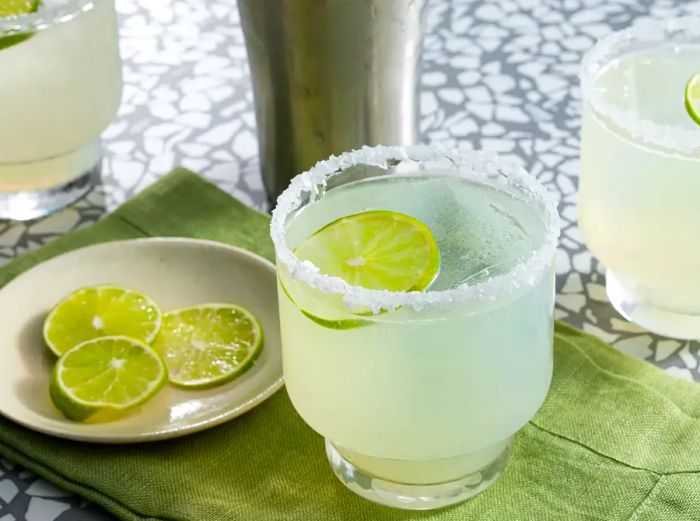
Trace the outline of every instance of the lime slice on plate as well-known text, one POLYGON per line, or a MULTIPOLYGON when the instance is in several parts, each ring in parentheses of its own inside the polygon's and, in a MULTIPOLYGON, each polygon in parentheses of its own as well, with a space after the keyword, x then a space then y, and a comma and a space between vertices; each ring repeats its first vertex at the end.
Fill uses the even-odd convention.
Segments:
POLYGON ((184 387, 195 388, 209 387, 227 382, 240 375, 250 367, 261 351, 263 342, 262 328, 254 315, 243 307, 227 304, 206 304, 173 311, 164 314, 160 333, 152 346, 162 356, 167 366, 171 383, 184 387))
POLYGON ((146 343, 152 342, 160 329, 161 321, 161 313, 154 301, 142 293, 116 285, 99 285, 80 289, 70 294, 55 307, 46 318, 43 331, 45 343, 53 353, 59 356, 73 347, 88 340, 106 336, 127 336, 146 343))
POLYGON ((696 123, 700 124, 700 73, 696 73, 687 83, 685 89, 685 104, 687 111, 690 116, 696 123))
MULTIPOLYGON (((19 16, 35 12, 40 4, 40 0, 0 0, 0 18, 19 16)), ((11 34, 0 38, 0 50, 11 46, 21 42, 29 38, 34 33, 23 33, 19 34, 11 34)))
MULTIPOLYGON (((299 259, 311 261, 323 274, 338 277, 352 285, 379 290, 402 291, 420 291, 428 287, 437 275, 440 264, 439 249, 430 229, 417 219, 401 213, 386 211, 368 211, 347 216, 332 222, 311 235, 294 250, 299 259)), ((342 299, 335 295, 322 295, 318 292, 305 298, 303 293, 310 293, 295 283, 294 293, 302 313, 318 324, 333 329, 351 329, 371 324, 361 318, 341 318, 349 314, 360 316, 369 314, 368 310, 347 310, 342 307, 342 299)), ((282 287, 293 303, 288 288, 282 287)))
POLYGON ((153 397, 167 381, 166 367, 160 357, 147 345, 137 340, 121 336, 111 336, 86 341, 72 348, 61 356, 55 366, 50 379, 50 395, 54 404, 67 418, 78 421, 82 421, 99 412, 106 411, 124 411, 143 403, 153 397))
POLYGON ((371 289, 395 291, 419 291, 425 289, 433 280, 438 272, 440 261, 438 246, 429 228, 418 220, 405 214, 388 211, 369 211, 340 218, 325 226, 306 239, 296 248, 295 253, 299 259, 311 261, 323 274, 338 277, 353 285, 371 289))

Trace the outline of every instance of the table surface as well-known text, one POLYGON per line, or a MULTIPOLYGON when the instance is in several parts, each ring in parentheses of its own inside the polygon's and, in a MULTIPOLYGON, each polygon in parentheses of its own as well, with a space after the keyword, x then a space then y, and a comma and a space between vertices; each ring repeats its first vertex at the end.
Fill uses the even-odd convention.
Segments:
MULTIPOLYGON (((700 13, 700 1, 672 0, 498 0, 430 0, 420 99, 422 142, 464 142, 518 160, 560 198, 562 232, 556 265, 557 283, 556 318, 595 334, 629 355, 645 359, 679 377, 700 380, 698 342, 678 341, 652 335, 622 319, 610 306, 604 289, 604 269, 587 251, 576 224, 576 193, 578 169, 580 90, 577 76, 581 56, 598 37, 645 17, 662 17, 700 13)), ((260 178, 251 90, 245 47, 234 0, 117 0, 124 65, 124 96, 118 117, 104 134, 106 154, 103 183, 75 206, 42 220, 26 224, 0 222, 0 264, 52 240, 70 230, 89 225, 178 164, 191 168, 248 204, 263 208, 264 196, 260 178)), ((58 488, 13 463, 0 458, 0 521, 105 520, 114 517, 74 495, 58 488)))

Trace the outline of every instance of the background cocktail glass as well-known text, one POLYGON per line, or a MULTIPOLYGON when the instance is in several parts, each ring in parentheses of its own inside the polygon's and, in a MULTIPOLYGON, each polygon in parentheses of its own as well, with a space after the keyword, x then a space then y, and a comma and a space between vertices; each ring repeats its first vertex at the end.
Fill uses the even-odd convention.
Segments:
POLYGON ((508 458, 511 438, 535 414, 546 396, 552 372, 553 257, 559 229, 555 203, 535 179, 512 165, 480 153, 443 154, 428 147, 365 148, 321 163, 295 179, 280 197, 272 218, 272 236, 276 247, 285 384, 296 410, 313 429, 325 437, 328 460, 339 479, 356 493, 375 502, 406 509, 434 509, 468 499, 488 487, 502 471, 508 458), (374 208, 410 214, 431 228, 440 249, 441 267, 437 280, 424 292, 393 292, 350 286, 342 280, 320 274, 311 263, 298 261, 292 250, 314 231, 343 216, 374 208), (467 264, 478 272, 467 273, 467 264))
POLYGON ((700 338, 700 245, 698 199, 700 192, 700 126, 691 119, 684 105, 684 89, 687 81, 700 70, 700 20, 690 18, 662 21, 649 21, 603 38, 584 58, 581 76, 584 102, 583 109, 580 180, 578 202, 579 224, 588 248, 607 266, 607 293, 612 304, 624 316, 654 332, 681 338, 700 338))
POLYGON ((35 13, 17 17, 0 19, 0 219, 31 219, 54 211, 70 203, 85 193, 99 176, 101 159, 99 136, 116 114, 121 99, 122 81, 114 0, 43 0, 35 13))

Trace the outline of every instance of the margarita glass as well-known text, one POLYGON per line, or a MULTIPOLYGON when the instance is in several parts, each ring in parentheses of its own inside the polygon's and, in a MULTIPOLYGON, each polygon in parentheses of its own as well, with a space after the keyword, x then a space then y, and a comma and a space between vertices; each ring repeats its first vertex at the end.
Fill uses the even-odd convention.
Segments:
POLYGON ((491 155, 475 152, 441 152, 427 146, 366 148, 329 159, 293 179, 274 209, 271 230, 277 256, 280 311, 285 382, 294 407, 312 428, 325 437, 328 460, 339 479, 359 495, 379 503, 406 509, 434 509, 468 499, 488 487, 506 466, 512 436, 531 419, 544 400, 551 380, 554 281, 553 262, 559 227, 555 203, 538 182, 522 170, 491 155), (322 274, 311 261, 300 261, 295 252, 316 231, 344 216, 375 210, 397 212, 418 220, 431 230, 440 251, 440 273, 424 291, 398 292, 354 286, 339 278, 322 274))
POLYGON ((114 0, 43 0, 34 13, 0 18, 0 115, 0 219, 31 219, 53 211, 68 204, 85 193, 99 176, 101 155, 99 136, 116 114, 121 98, 122 82, 114 0))
POLYGON ((612 304, 625 317, 657 333, 682 338, 700 338, 700 236, 697 232, 700 215, 697 208, 700 191, 700 126, 691 119, 684 105, 684 88, 689 79, 700 70, 700 20, 690 18, 646 22, 603 38, 584 58, 581 80, 584 98, 582 128, 581 167, 578 202, 579 224, 588 247, 607 267, 607 293, 612 304))

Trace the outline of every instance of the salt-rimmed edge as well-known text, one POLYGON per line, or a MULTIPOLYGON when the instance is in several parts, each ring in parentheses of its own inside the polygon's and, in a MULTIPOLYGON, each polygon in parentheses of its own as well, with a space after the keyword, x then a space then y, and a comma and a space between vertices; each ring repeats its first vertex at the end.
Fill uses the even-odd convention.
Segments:
POLYGON ((70 21, 83 13, 92 10, 96 2, 109 0, 68 0, 58 5, 46 7, 40 7, 36 12, 12 17, 0 18, 0 38, 17 34, 29 33, 42 30, 52 26, 70 21))
POLYGON ((626 131, 634 139, 644 144, 683 154, 691 154, 700 150, 700 129, 687 129, 659 123, 643 118, 631 111, 619 109, 604 99, 595 88, 595 82, 602 69, 613 59, 626 54, 621 50, 633 43, 652 44, 657 43, 663 45, 691 42, 700 46, 700 16, 687 18, 674 18, 661 21, 648 19, 641 20, 631 27, 602 37, 596 43, 584 56, 580 72, 580 78, 583 98, 595 111, 616 126, 626 131), (686 40, 676 40, 680 34, 686 40))
POLYGON ((322 292, 342 295, 344 304, 348 309, 359 308, 369 309, 376 313, 383 309, 392 310, 402 306, 409 306, 417 310, 427 305, 445 304, 475 300, 493 302, 497 299, 535 285, 555 254, 559 232, 559 219, 556 199, 536 179, 515 163, 500 159, 496 154, 424 145, 406 147, 366 147, 318 162, 313 168, 293 178, 289 186, 280 196, 272 215, 270 230, 278 261, 286 266, 292 277, 322 292), (285 231, 287 220, 291 214, 302 206, 304 196, 313 196, 325 188, 328 179, 357 164, 385 167, 390 163, 403 160, 415 161, 420 171, 444 170, 446 164, 450 169, 450 174, 492 184, 497 179, 521 197, 529 198, 541 208, 546 228, 545 236, 540 247, 506 273, 476 284, 465 283, 450 290, 419 292, 396 292, 353 286, 340 278, 321 274, 318 268, 309 261, 300 261, 286 244, 285 231), (442 166, 433 164, 442 161, 442 166))

